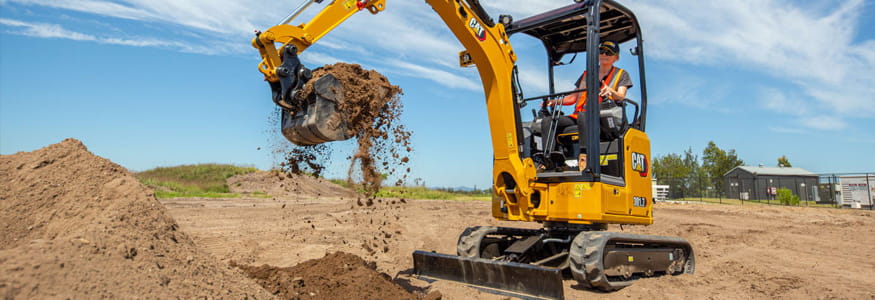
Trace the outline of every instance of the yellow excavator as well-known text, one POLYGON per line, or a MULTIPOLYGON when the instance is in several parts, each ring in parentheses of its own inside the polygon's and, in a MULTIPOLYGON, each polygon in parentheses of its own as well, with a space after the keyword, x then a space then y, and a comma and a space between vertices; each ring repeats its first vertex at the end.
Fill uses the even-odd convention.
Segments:
MULTIPOLYGON (((607 232, 608 224, 650 225, 653 221, 653 201, 650 162, 650 141, 645 132, 647 104, 643 40, 639 23, 632 11, 614 0, 575 0, 568 5, 517 21, 505 14, 494 21, 477 0, 424 0, 440 17, 465 48, 458 54, 461 66, 476 66, 484 89, 494 157, 492 177, 493 181, 492 216, 498 220, 536 222, 544 225, 539 229, 481 226, 468 228, 459 236, 456 255, 419 251, 413 252, 414 272, 419 275, 547 298, 563 299, 563 278, 571 277, 585 287, 605 291, 613 291, 629 285, 638 278, 666 275, 693 274, 695 262, 692 246, 683 238, 607 232), (586 58, 585 86, 599 86, 599 44, 604 39, 627 45, 638 63, 640 103, 627 98, 614 108, 606 106, 598 100, 598 93, 586 93, 586 110, 577 113, 586 130, 557 132, 553 123, 548 132, 539 132, 537 122, 553 122, 560 109, 546 102, 586 90, 555 91, 554 69, 563 65, 562 59, 582 53, 586 58), (513 34, 528 35, 543 43, 548 59, 548 94, 531 97, 523 96, 516 63, 517 55, 509 41, 513 34), (538 132, 557 137, 560 158, 551 157, 558 165, 570 157, 562 167, 539 169, 547 145, 541 145, 538 132), (541 103, 542 110, 534 115, 534 122, 524 122, 522 109, 529 102, 541 103), (574 163, 580 153, 592 157, 580 166, 574 163), (626 111, 634 105, 634 113, 626 111)), ((328 0, 320 11, 307 22, 290 25, 308 7, 324 0, 306 0, 278 25, 257 34, 252 43, 263 58, 258 68, 271 87, 273 102, 282 108, 281 131, 290 142, 300 145, 310 145, 350 138, 342 123, 325 121, 338 113, 335 106, 344 86, 330 76, 319 77, 314 84, 317 95, 303 106, 292 104, 312 75, 297 56, 357 12, 365 10, 376 15, 385 9, 385 0, 328 0)))

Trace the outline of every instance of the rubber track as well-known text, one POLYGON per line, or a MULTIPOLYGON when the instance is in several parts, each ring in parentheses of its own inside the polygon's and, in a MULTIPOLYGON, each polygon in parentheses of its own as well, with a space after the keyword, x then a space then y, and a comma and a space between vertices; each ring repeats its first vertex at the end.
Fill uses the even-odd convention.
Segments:
POLYGON ((486 226, 467 227, 460 236, 457 242, 457 255, 465 257, 480 257, 481 250, 480 247, 482 240, 488 235, 511 236, 530 236, 542 234, 546 231, 539 229, 527 229, 504 227, 486 226))
POLYGON ((480 246, 482 241, 486 235, 492 234, 498 231, 498 227, 492 226, 476 226, 472 227, 466 228, 460 236, 457 242, 457 255, 464 257, 479 258, 481 251, 480 246))
POLYGON ((621 289, 632 284, 635 280, 621 281, 609 281, 604 272, 603 260, 605 247, 608 241, 615 239, 643 242, 651 241, 659 243, 667 243, 686 246, 686 262, 682 273, 692 274, 694 270, 694 256, 692 248, 686 240, 675 237, 652 236, 606 232, 582 232, 573 241, 569 252, 570 266, 573 278, 586 287, 593 288, 608 292, 621 289))

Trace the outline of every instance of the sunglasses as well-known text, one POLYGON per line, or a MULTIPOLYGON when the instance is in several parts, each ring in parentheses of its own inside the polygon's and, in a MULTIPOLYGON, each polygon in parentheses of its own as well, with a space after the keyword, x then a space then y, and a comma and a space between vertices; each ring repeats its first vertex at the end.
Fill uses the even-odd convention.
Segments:
POLYGON ((611 51, 612 50, 602 48, 599 53, 605 55, 612 56, 614 56, 618 53, 611 51))

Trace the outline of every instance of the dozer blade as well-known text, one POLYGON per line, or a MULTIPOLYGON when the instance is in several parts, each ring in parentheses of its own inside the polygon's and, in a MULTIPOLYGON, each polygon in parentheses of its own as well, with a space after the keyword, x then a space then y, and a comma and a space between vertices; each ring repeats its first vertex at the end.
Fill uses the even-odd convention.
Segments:
POLYGON ((527 264, 497 261, 480 258, 471 258, 416 250, 413 254, 414 264, 414 271, 416 275, 465 283, 495 289, 519 293, 529 296, 552 299, 563 299, 564 297, 561 269, 543 267, 527 264))

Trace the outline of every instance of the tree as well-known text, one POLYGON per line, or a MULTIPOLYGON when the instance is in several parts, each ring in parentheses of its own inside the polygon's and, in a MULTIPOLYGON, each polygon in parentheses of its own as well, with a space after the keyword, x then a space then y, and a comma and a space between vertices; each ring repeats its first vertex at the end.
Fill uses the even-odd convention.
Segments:
POLYGON ((686 175, 686 197, 698 197, 703 195, 706 177, 707 177, 700 165, 698 155, 694 154, 691 147, 684 152, 684 164, 689 173, 686 175))
POLYGON ((724 195, 723 175, 733 168, 744 164, 743 160, 739 159, 734 149, 730 149, 728 152, 718 147, 713 141, 709 141, 708 146, 703 150, 702 167, 710 183, 718 194, 724 195))
POLYGON ((778 162, 777 166, 780 167, 792 167, 791 163, 789 161, 784 154, 781 157, 777 159, 778 162))
POLYGON ((680 198, 684 197, 681 187, 684 183, 688 173, 684 165, 682 157, 678 154, 674 153, 655 157, 653 161, 653 175, 656 177, 659 184, 668 185, 670 186, 669 193, 669 198, 680 198))
POLYGON ((698 158, 689 148, 683 155, 672 153, 662 156, 657 156, 653 161, 653 174, 657 179, 659 184, 670 185, 670 191, 669 198, 679 198, 692 197, 695 188, 700 185, 697 180, 697 175, 700 171, 698 158))

